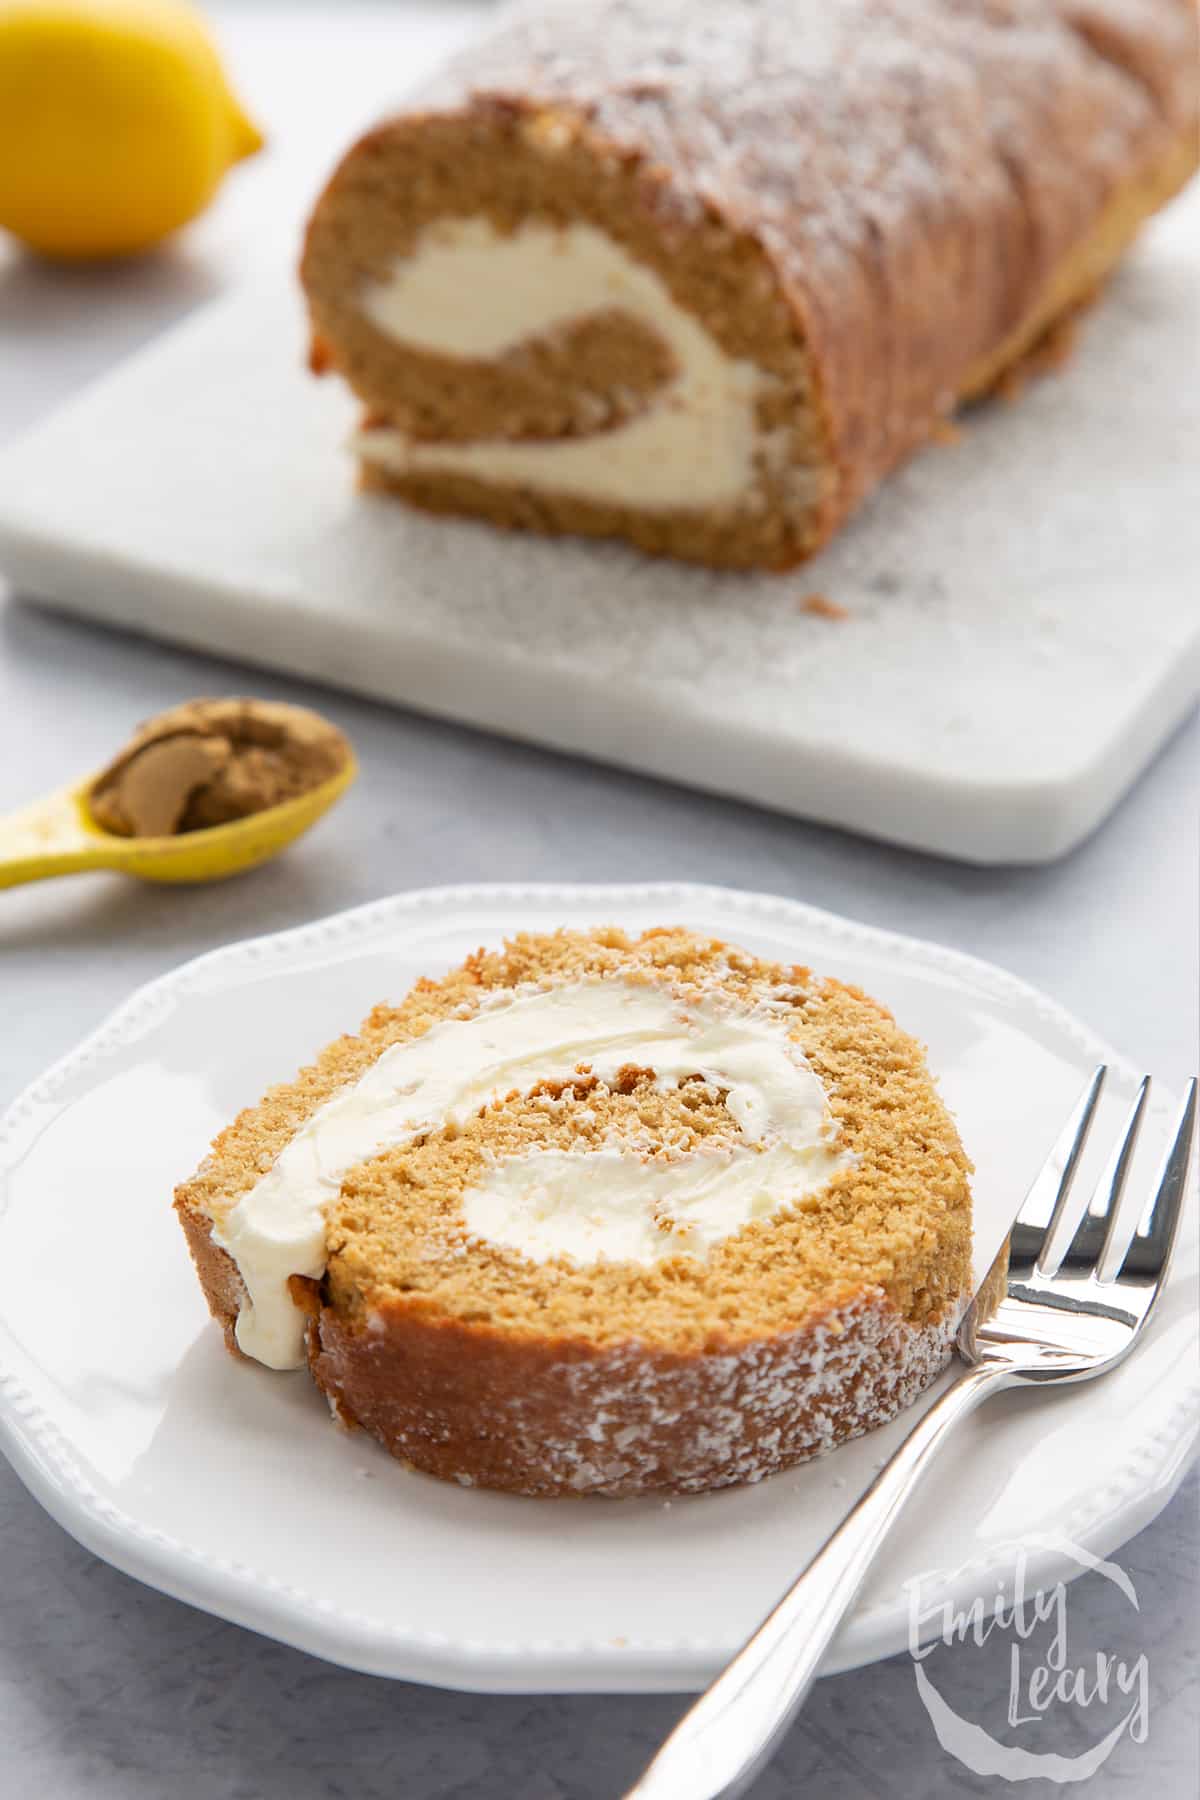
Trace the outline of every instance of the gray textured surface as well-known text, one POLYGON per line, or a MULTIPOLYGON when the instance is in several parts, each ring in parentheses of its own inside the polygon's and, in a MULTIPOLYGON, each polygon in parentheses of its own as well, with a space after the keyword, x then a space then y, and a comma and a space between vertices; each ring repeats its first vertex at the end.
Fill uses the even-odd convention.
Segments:
MULTIPOLYGON (((254 689, 323 705, 356 739, 365 773, 346 803, 291 857, 231 886, 169 892, 95 876, 0 895, 0 1104, 88 1030, 135 984, 220 941, 288 925, 404 887, 459 880, 692 878, 774 890, 991 957, 1044 987, 1145 1066, 1176 1084, 1195 1060, 1197 725, 1185 729, 1102 833, 1062 865, 990 873, 914 856, 258 675, 254 689)), ((469 1795, 495 1800, 596 1800, 617 1794, 679 1710, 671 1698, 492 1698, 440 1693, 344 1673, 193 1612, 118 1575, 72 1544, 0 1465, 0 1797, 75 1800, 416 1800, 469 1795)), ((224 210, 173 255, 138 269, 58 278, 0 250, 0 430, 7 435, 210 292, 266 237, 255 209, 309 175, 326 148, 305 139, 305 157, 247 176, 224 210)), ((12 600, 0 605, 0 812, 100 762, 133 720, 191 694, 243 687, 237 669, 61 621, 12 600)), ((1136 1584, 1138 1614, 1099 1576, 1084 1577, 1069 1593, 1072 1663, 1103 1650, 1150 1660, 1150 1736, 1142 1746, 1125 1740, 1088 1790, 1098 1796, 1192 1796, 1198 1779, 1197 1482, 1194 1474, 1168 1510, 1117 1558, 1136 1584)), ((821 1683, 761 1792, 765 1798, 1001 1794, 1009 1785, 973 1777, 938 1747, 904 1659, 821 1683)), ((319 109, 323 131, 342 134, 347 110, 362 106, 357 70, 378 69, 380 36, 410 29, 409 16, 345 8, 337 15, 277 9, 231 12, 227 31, 250 87, 274 79, 281 127, 319 109)), ((960 1712, 1003 1733, 1008 1648, 937 1652, 937 1684, 960 1712)), ((1036 1746, 1069 1755, 1102 1735, 1100 1711, 1057 1707, 1036 1746)))

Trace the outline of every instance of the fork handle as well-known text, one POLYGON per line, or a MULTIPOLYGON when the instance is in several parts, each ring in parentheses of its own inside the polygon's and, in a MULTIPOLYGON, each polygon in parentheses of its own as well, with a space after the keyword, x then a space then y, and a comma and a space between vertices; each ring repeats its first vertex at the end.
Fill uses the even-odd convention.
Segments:
POLYGON ((806 1696, 826 1650, 886 1536, 954 1427, 988 1394, 1007 1384, 1003 1371, 978 1364, 966 1366, 913 1427, 862 1498, 745 1645, 685 1715, 624 1800, 722 1800, 744 1793, 768 1760, 806 1696))

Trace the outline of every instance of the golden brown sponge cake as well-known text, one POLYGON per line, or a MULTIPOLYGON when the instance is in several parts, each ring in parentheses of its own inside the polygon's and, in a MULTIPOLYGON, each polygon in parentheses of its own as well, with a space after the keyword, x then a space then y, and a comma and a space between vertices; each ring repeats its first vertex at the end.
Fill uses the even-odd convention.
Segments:
POLYGON ((1197 164, 1200 62, 1193 0, 615 0, 545 0, 516 9, 487 41, 462 53, 437 82, 351 148, 315 206, 301 265, 313 330, 313 368, 338 370, 366 405, 355 447, 365 483, 436 511, 475 514, 504 526, 627 538, 644 549, 719 566, 785 568, 819 548, 889 470, 932 434, 960 402, 984 391, 1097 288, 1146 218, 1182 185, 1197 164))
POLYGON ((305 1364, 341 1421, 363 1426, 397 1457, 436 1476, 534 1495, 692 1491, 761 1478, 893 1417, 943 1367, 970 1283, 971 1219, 967 1160, 916 1044, 878 1003, 852 988, 676 928, 630 937, 614 929, 520 937, 385 1006, 225 1130, 175 1201, 205 1292, 233 1350, 281 1369, 305 1364))

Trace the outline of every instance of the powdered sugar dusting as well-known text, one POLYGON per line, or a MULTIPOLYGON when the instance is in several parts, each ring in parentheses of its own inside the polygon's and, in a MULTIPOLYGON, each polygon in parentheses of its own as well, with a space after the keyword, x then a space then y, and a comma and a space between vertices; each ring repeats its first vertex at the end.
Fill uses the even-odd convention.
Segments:
MULTIPOLYGON (((953 1318, 917 1326, 901 1319, 878 1288, 855 1297, 807 1329, 691 1356, 661 1353, 637 1342, 546 1361, 525 1385, 515 1381, 489 1390, 486 1424, 487 1468, 446 1466, 446 1447, 460 1440, 456 1422, 396 1391, 383 1369, 366 1374, 352 1338, 342 1337, 326 1323, 310 1342, 314 1371, 341 1416, 355 1416, 399 1458, 466 1484, 494 1485, 521 1493, 626 1496, 651 1492, 690 1493, 763 1479, 887 1422, 917 1398, 944 1368, 953 1350, 953 1318)), ((387 1354, 383 1341, 376 1338, 377 1357, 387 1354)))
POLYGON ((1051 273, 1088 233, 1115 187, 1196 128, 1196 21, 1188 0, 827 0, 805 7, 777 0, 612 0, 600 9, 563 0, 518 5, 490 42, 463 53, 423 99, 436 106, 479 102, 530 111, 557 107, 585 120, 599 147, 643 169, 643 203, 665 233, 712 216, 767 250, 813 347, 837 448, 848 463, 855 499, 928 432, 929 421, 949 407, 965 373, 1031 313, 1051 273))
POLYGON ((601 1372, 589 1365, 572 1364, 573 1384, 582 1407, 601 1401, 604 1417, 622 1422, 583 1443, 564 1434, 539 1439, 546 1480, 580 1493, 623 1495, 661 1489, 683 1493, 760 1480, 886 1422, 918 1396, 948 1362, 953 1329, 942 1325, 917 1328, 899 1321, 874 1294, 832 1315, 829 1322, 789 1337, 698 1358, 667 1372, 647 1359, 636 1345, 611 1354, 601 1372))

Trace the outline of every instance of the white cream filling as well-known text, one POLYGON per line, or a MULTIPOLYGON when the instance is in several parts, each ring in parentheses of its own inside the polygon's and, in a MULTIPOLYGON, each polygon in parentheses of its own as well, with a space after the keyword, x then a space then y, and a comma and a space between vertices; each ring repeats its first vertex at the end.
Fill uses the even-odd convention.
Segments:
POLYGON ((425 230, 410 254, 398 260, 390 276, 365 287, 362 308, 378 329, 410 349, 473 360, 490 360, 592 315, 616 309, 648 326, 671 351, 678 372, 636 417, 588 436, 524 441, 495 439, 449 444, 417 442, 395 427, 379 426, 358 433, 352 445, 359 455, 394 473, 445 472, 640 508, 701 508, 736 502, 754 481, 758 396, 769 379, 754 362, 729 356, 696 317, 679 305, 659 276, 598 228, 578 222, 562 227, 532 221, 505 235, 481 217, 441 221, 425 230))
POLYGON ((493 1098, 573 1075, 583 1065, 607 1082, 627 1063, 652 1068, 663 1087, 698 1073, 727 1092, 726 1107, 743 1134, 736 1147, 669 1160, 607 1150, 568 1156, 543 1151, 498 1163, 464 1202, 467 1229, 540 1260, 560 1252, 584 1261, 627 1257, 647 1263, 680 1248, 702 1254, 721 1238, 815 1190, 850 1160, 832 1144, 832 1122, 823 1088, 777 1015, 718 1004, 685 1005, 660 986, 611 979, 502 992, 469 1017, 441 1021, 421 1038, 392 1046, 355 1082, 313 1113, 270 1168, 214 1226, 213 1237, 235 1260, 248 1295, 236 1325, 242 1351, 274 1368, 295 1367, 303 1361, 303 1317, 287 1290, 291 1274, 319 1278, 325 1267, 325 1210, 350 1169, 423 1130, 466 1120, 493 1098))
POLYGON ((700 1150, 675 1160, 649 1159, 616 1147, 590 1152, 535 1151, 499 1162, 484 1184, 464 1196, 464 1214, 469 1231, 539 1262, 561 1255, 581 1264, 620 1260, 650 1264, 684 1252, 704 1258, 714 1245, 756 1219, 766 1218, 825 1185, 836 1168, 846 1165, 825 1140, 803 1143, 780 1139, 761 1149, 740 1145, 700 1150))

